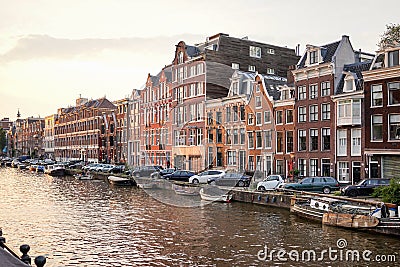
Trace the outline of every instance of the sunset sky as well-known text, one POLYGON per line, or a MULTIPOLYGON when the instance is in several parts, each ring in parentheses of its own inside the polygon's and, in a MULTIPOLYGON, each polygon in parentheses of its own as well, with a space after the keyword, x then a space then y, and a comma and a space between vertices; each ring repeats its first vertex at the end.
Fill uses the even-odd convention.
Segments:
POLYGON ((140 1, 132 0, 22 0, 10 1, 0 0, 0 119, 6 117, 15 120, 18 108, 23 118, 34 116, 44 117, 57 112, 57 108, 73 105, 79 96, 96 99, 105 96, 112 101, 127 97, 134 88, 140 88, 145 82, 148 73, 157 74, 162 67, 172 62, 176 44, 181 40, 191 44, 203 42, 206 37, 222 32, 238 38, 247 36, 252 40, 293 48, 300 43, 300 53, 304 51, 306 44, 320 45, 339 40, 342 35, 349 35, 354 49, 374 53, 381 35, 390 23, 399 23, 398 2, 394 0, 373 1, 369 0, 360 1, 288 0, 275 1, 269 0, 204 0, 200 1, 184 0, 161 1, 153 0, 140 1))

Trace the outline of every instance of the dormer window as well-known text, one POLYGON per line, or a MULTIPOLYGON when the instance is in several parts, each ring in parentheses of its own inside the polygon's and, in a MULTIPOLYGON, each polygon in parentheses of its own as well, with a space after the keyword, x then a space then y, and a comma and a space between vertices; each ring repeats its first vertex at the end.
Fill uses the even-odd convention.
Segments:
POLYGON ((347 75, 344 80, 344 84, 343 91, 346 92, 350 92, 355 91, 355 80, 353 76, 351 75, 347 75))
POLYGON ((399 64, 399 50, 394 50, 396 51, 389 51, 388 54, 388 67, 398 66, 399 64))
POLYGON ((249 53, 250 57, 261 58, 261 49, 260 47, 250 46, 249 51, 249 53))
POLYGON ((182 64, 183 62, 183 52, 179 52, 178 57, 178 64, 182 64))
POLYGON ((316 49, 315 51, 310 51, 309 54, 309 64, 314 64, 318 63, 318 57, 316 49))

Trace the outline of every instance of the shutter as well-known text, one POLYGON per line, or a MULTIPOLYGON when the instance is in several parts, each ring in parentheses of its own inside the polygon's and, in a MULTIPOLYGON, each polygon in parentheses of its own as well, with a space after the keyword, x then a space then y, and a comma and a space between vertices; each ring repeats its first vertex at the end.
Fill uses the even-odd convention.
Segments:
POLYGON ((400 178, 398 169, 400 165, 400 156, 384 156, 383 159, 383 169, 382 167, 383 177, 381 178, 390 178, 388 179, 395 178, 400 178))

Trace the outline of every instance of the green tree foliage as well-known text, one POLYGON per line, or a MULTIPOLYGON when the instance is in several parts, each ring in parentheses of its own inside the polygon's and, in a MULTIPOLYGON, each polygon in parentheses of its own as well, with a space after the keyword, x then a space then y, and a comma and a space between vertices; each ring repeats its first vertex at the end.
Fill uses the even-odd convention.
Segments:
POLYGON ((382 198, 382 201, 387 203, 391 203, 395 204, 400 205, 400 179, 396 178, 398 179, 392 179, 390 182, 389 186, 383 186, 375 188, 373 193, 372 196, 382 198))
POLYGON ((7 144, 6 143, 6 131, 2 128, 0 128, 0 154, 2 154, 2 151, 7 144))
POLYGON ((381 37, 380 42, 379 40, 378 46, 382 49, 387 47, 399 45, 400 43, 400 24, 390 24, 386 25, 386 30, 381 37))

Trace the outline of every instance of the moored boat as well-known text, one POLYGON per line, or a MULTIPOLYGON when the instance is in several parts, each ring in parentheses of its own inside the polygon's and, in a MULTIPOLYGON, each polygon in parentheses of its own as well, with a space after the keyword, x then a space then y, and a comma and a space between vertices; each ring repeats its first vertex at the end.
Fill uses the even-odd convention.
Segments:
POLYGON ((79 180, 92 180, 93 178, 94 177, 90 174, 75 174, 74 177, 79 180))
POLYGON ((174 188, 174 192, 178 195, 191 196, 198 196, 199 194, 199 188, 197 187, 186 186, 174 185, 173 190, 174 188))
POLYGON ((55 164, 51 165, 47 165, 46 170, 45 168, 45 173, 48 174, 52 176, 65 176, 66 169, 65 169, 64 165, 60 164, 55 164))
POLYGON ((210 194, 205 192, 204 188, 201 188, 199 192, 200 195, 202 200, 208 201, 219 202, 231 202, 232 198, 232 194, 227 193, 219 194, 210 194))
POLYGON ((136 184, 135 180, 128 178, 113 176, 108 176, 108 180, 111 184, 115 185, 119 185, 130 186, 136 185, 136 184))

